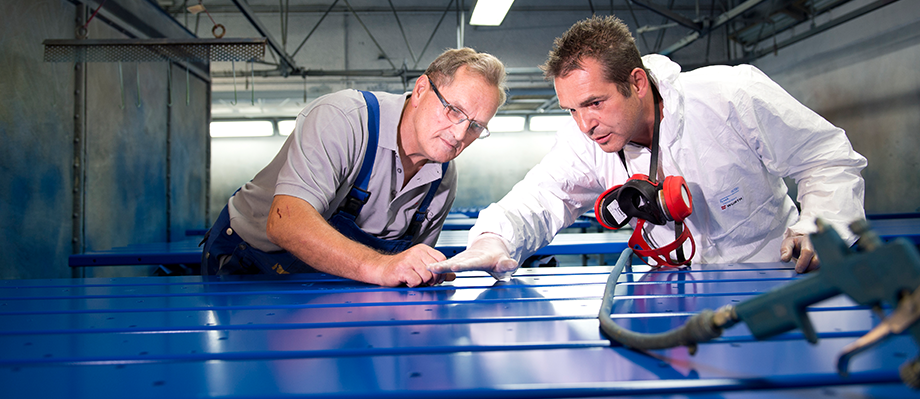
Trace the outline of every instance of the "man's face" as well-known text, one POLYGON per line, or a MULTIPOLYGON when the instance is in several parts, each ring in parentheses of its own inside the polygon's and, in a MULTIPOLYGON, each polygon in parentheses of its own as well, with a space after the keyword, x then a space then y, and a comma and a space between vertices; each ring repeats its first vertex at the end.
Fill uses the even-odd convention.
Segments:
MULTIPOLYGON (((464 121, 458 124, 453 123, 448 116, 448 111, 442 103, 428 81, 427 85, 423 85, 415 120, 416 142, 406 148, 407 155, 414 155, 410 151, 415 150, 415 154, 436 162, 446 162, 455 158, 479 136, 469 129, 470 121, 464 121)), ((491 85, 478 75, 469 72, 466 67, 461 67, 457 71, 450 85, 435 85, 446 103, 462 111, 466 116, 483 126, 487 126, 488 121, 494 116, 499 104, 499 93, 497 87, 491 85)), ((428 79, 425 75, 419 79, 428 79)))
POLYGON ((600 63, 592 58, 586 58, 583 62, 584 68, 575 70, 564 76, 555 77, 554 83, 560 107, 570 112, 582 132, 597 143, 607 153, 619 151, 631 140, 641 144, 647 144, 643 138, 648 134, 648 125, 643 122, 640 97, 636 95, 635 86, 631 84, 632 95, 628 98, 619 92, 616 84, 606 80, 600 63))

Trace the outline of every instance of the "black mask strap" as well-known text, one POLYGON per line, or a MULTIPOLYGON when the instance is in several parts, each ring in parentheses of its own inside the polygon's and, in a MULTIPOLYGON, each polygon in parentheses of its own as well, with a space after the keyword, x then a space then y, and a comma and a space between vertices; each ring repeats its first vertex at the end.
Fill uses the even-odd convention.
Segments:
POLYGON ((653 87, 654 107, 655 117, 653 134, 651 151, 651 155, 649 175, 649 180, 653 183, 657 183, 658 160, 659 150, 659 144, 660 122, 661 118, 659 102, 659 98, 656 90, 653 87))

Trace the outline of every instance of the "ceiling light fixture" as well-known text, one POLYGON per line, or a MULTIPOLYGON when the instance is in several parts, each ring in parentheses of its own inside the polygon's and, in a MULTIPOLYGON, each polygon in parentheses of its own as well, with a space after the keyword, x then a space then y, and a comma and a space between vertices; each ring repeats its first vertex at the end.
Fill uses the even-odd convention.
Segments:
POLYGON ((492 26, 497 26, 501 24, 514 0, 478 0, 472 13, 469 24, 471 25, 492 26))

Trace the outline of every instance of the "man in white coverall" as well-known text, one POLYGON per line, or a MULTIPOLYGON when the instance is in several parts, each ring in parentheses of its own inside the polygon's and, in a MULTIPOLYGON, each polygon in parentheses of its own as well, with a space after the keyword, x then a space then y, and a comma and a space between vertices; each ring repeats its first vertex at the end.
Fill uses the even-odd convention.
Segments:
MULTIPOLYGON (((691 261, 698 263, 796 261, 795 270, 801 273, 820 267, 807 234, 814 231, 816 216, 830 222, 851 244, 856 240, 846 225, 863 217, 864 181, 859 173, 868 162, 853 150, 844 132, 807 108, 752 65, 712 66, 681 73, 680 66, 660 54, 641 57, 627 26, 613 16, 579 21, 557 40, 543 69, 547 78, 553 80, 561 108, 568 110, 574 119, 559 131, 551 151, 503 199, 483 210, 471 231, 467 250, 452 258, 429 266, 434 273, 483 269, 498 279, 508 279, 522 259, 551 242, 555 234, 586 212, 606 189, 625 183, 634 173, 649 174, 650 152, 656 116, 654 108, 660 101, 659 176, 683 176, 692 195, 693 212, 683 222, 695 238, 697 249, 691 261), (783 176, 797 181, 801 215, 788 195, 783 176)), ((652 228, 650 233, 659 244, 675 241, 674 222, 652 228)))

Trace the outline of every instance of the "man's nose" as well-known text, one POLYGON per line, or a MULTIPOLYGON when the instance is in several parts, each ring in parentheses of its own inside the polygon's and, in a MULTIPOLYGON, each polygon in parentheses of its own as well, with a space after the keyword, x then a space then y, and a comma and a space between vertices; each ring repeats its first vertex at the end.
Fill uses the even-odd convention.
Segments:
POLYGON ((592 130, 597 126, 596 118, 588 112, 580 112, 573 115, 573 116, 580 130, 586 134, 590 134, 592 130))
POLYGON ((464 140, 469 133, 470 135, 469 128, 471 122, 467 120, 457 124, 454 124, 449 130, 456 141, 459 142, 464 140))

